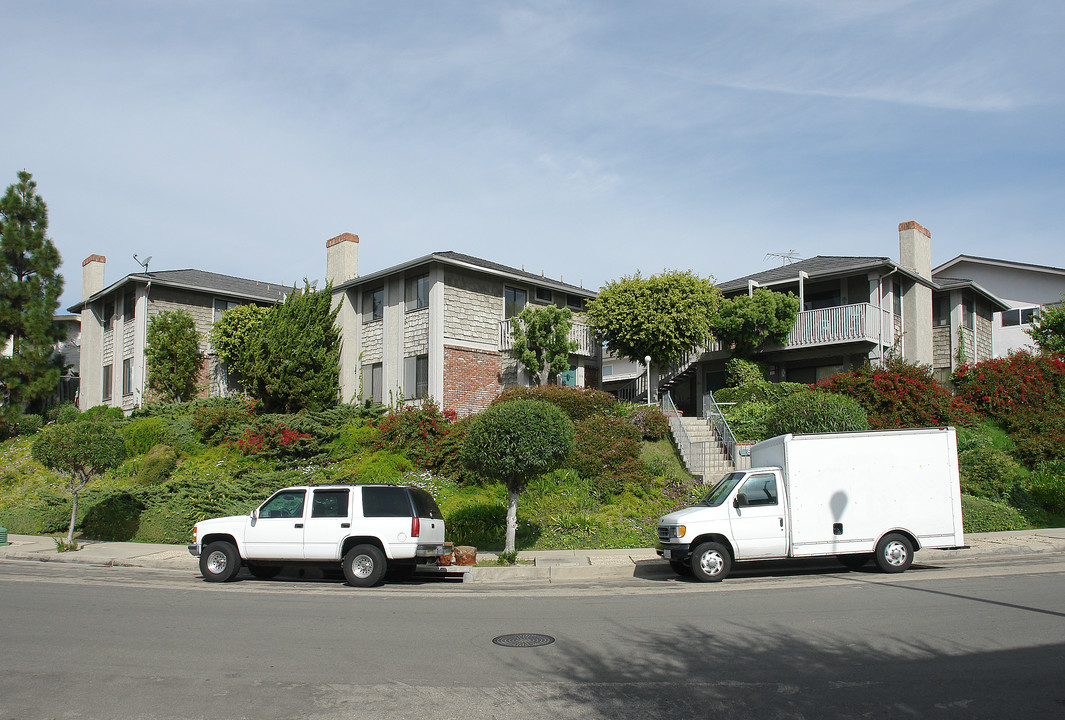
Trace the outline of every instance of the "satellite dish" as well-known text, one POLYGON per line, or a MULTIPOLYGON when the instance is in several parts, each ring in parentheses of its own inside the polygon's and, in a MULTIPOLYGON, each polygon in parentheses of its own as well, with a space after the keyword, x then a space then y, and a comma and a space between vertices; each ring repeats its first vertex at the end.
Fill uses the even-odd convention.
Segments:
POLYGON ((148 266, 151 260, 152 260, 152 256, 148 256, 145 260, 141 261, 135 252, 133 255, 134 260, 140 265, 141 265, 146 273, 148 272, 148 266))

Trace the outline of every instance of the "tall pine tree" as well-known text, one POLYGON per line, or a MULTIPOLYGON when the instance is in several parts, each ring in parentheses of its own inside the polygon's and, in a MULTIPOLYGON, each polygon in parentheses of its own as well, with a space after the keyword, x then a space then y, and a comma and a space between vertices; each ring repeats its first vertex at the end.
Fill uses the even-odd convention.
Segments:
POLYGON ((0 342, 11 344, 11 354, 0 356, 0 390, 3 394, 4 412, 16 412, 27 409, 39 409, 59 384, 62 368, 53 358, 55 344, 63 334, 53 319, 63 287, 63 277, 57 273, 61 255, 46 234, 48 225, 46 204, 36 192, 36 185, 30 173, 21 170, 18 174, 18 183, 9 186, 0 203, 0 333, 0 342))

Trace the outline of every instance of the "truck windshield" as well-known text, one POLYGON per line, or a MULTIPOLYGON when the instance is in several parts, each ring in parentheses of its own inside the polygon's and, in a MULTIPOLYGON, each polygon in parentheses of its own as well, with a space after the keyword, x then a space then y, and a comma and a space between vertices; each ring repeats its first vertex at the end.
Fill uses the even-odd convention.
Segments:
POLYGON ((701 504, 714 507, 721 505, 740 481, 746 474, 742 472, 734 472, 726 475, 716 484, 712 488, 701 504))

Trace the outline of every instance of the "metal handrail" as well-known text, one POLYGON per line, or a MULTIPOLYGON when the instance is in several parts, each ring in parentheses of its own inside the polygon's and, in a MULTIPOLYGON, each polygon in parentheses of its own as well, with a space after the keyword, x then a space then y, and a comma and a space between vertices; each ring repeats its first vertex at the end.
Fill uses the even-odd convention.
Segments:
POLYGON ((734 467, 738 467, 737 442, 733 432, 728 424, 727 419, 716 402, 711 391, 707 391, 704 397, 704 410, 709 418, 712 426, 717 434, 720 441, 726 450, 732 462, 734 467))
POLYGON ((702 476, 705 472, 707 447, 705 443, 693 443, 680 418, 680 414, 675 405, 669 392, 660 394, 660 408, 667 418, 682 457, 688 466, 688 470, 694 475, 702 476), (696 450, 701 457, 695 458, 696 450))

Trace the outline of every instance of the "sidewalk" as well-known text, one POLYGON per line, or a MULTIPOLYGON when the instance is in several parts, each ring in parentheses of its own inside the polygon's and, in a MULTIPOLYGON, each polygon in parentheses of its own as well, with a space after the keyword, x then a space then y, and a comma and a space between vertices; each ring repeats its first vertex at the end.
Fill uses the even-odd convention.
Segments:
MULTIPOLYGON (((465 580, 473 582, 561 582, 642 576, 671 572, 667 563, 651 548, 640 549, 529 551, 519 553, 519 564, 514 566, 483 566, 472 568, 465 580)), ((9 546, 0 546, 0 559, 27 560, 183 570, 198 575, 198 560, 189 554, 184 545, 175 545, 79 540, 79 551, 56 553, 54 540, 49 536, 8 535, 9 546)), ((924 550, 917 553, 915 562, 952 563, 971 559, 1046 554, 1065 554, 1065 528, 1046 529, 966 535, 967 548, 958 550, 924 550)), ((477 554, 480 562, 494 562, 497 553, 484 551, 477 554)))

